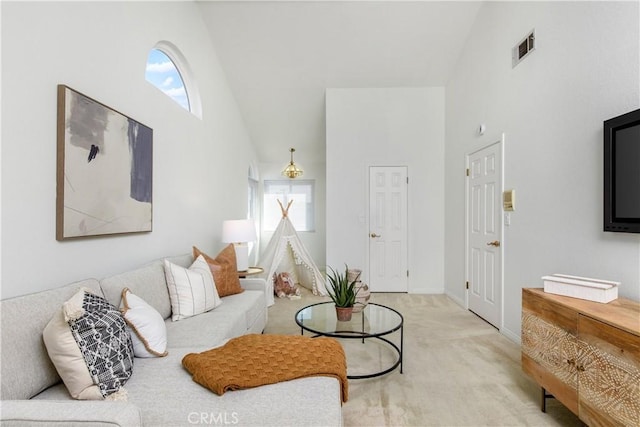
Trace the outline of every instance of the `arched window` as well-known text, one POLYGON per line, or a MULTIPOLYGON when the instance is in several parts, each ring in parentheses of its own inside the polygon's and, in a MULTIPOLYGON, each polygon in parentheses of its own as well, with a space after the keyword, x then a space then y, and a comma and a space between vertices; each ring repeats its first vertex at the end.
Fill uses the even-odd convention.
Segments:
POLYGON ((178 49, 169 42, 164 41, 158 43, 150 52, 147 58, 145 76, 146 80, 152 84, 185 109, 195 114, 196 116, 201 117, 200 105, 200 101, 194 79, 186 61, 178 49))

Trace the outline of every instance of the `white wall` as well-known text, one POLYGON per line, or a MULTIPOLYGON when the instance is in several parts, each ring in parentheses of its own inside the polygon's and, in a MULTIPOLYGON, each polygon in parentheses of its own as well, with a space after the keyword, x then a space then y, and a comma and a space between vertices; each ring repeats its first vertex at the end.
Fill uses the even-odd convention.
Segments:
POLYGON ((223 219, 243 217, 246 213, 247 175, 248 165, 256 156, 196 5, 191 2, 2 2, 2 298, 48 289, 88 277, 102 277, 128 269, 158 257, 189 252, 194 244, 215 255, 223 245, 220 240, 223 219), (61 242, 55 241, 56 195, 56 88, 57 84, 65 84, 145 124, 154 129, 153 232, 115 237, 93 238, 61 242), (189 63, 199 86, 204 119, 197 119, 144 80, 147 53, 160 40, 170 41, 179 48, 189 63))
MULTIPOLYGON (((326 249, 326 219, 325 215, 326 211, 325 184, 326 180, 325 173, 325 162, 316 162, 306 159, 296 151, 294 159, 296 164, 302 168, 304 173, 301 179, 310 180, 315 180, 315 231, 297 231, 302 242, 316 264, 321 271, 325 271, 326 261, 325 255, 326 249)), ((289 152, 283 152, 281 163, 260 163, 260 170, 261 175, 260 188, 262 196, 264 180, 276 180, 287 179, 280 174, 289 161, 289 152)), ((273 235, 272 231, 262 231, 260 236, 261 240, 261 250, 265 249, 270 240, 273 235)))
POLYGON ((363 268, 363 278, 367 282, 369 233, 368 226, 368 192, 368 166, 408 166, 409 179, 409 240, 408 244, 409 292, 423 292, 442 293, 444 288, 444 143, 444 88, 389 88, 385 89, 328 89, 326 93, 327 153, 327 234, 326 241, 327 263, 335 268, 347 263, 351 268, 363 268))
POLYGON ((517 340, 520 334, 521 287, 542 287, 541 275, 563 273, 622 281, 620 295, 640 301, 640 235, 604 233, 602 208, 603 158, 602 126, 604 120, 639 107, 639 43, 640 39, 638 2, 488 2, 481 9, 460 60, 453 72, 446 89, 446 293, 458 301, 464 302, 464 167, 465 155, 475 147, 495 141, 505 131, 505 188, 516 188, 516 209, 504 234, 504 333, 517 340), (536 51, 512 70, 510 49, 534 27, 536 32, 536 51), (481 138, 474 133, 480 123, 486 123, 487 131, 481 138))

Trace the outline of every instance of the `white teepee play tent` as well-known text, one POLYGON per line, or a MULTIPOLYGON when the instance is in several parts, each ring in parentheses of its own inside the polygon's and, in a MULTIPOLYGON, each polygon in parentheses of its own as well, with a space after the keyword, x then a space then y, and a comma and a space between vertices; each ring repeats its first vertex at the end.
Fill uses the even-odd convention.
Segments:
POLYGON ((282 212, 282 218, 265 250, 261 256, 259 264, 264 270, 263 276, 267 282, 267 302, 269 306, 274 304, 274 284, 273 279, 275 273, 288 272, 294 282, 312 290, 314 295, 327 295, 324 278, 310 255, 304 246, 288 216, 288 211, 293 201, 290 201, 285 209, 279 199, 278 201, 282 212))

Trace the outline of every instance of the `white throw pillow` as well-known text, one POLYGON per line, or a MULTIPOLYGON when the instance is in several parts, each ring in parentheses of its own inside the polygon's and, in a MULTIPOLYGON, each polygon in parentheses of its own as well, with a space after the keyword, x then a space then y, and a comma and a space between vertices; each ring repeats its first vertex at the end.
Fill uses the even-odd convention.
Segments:
POLYGON ((132 293, 128 288, 122 290, 121 306, 121 312, 128 326, 131 330, 131 336, 133 343, 134 356, 143 358, 152 357, 162 357, 168 354, 166 350, 167 344, 167 337, 166 326, 164 320, 157 310, 152 307, 141 298, 132 293))
POLYGON ((176 321, 209 311, 220 305, 222 302, 217 292, 211 271, 203 256, 198 256, 189 268, 185 268, 175 264, 165 259, 164 262, 166 279, 170 297, 172 309, 172 320, 176 321))

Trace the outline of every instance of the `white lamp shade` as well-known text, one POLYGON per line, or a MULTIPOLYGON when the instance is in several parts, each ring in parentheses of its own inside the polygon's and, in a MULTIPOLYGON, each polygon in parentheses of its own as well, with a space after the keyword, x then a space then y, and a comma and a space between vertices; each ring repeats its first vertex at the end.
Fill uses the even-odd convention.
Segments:
POLYGON ((255 241, 257 237, 254 221, 249 219, 245 219, 241 220, 227 220, 223 222, 222 241, 226 243, 243 243, 255 241))

